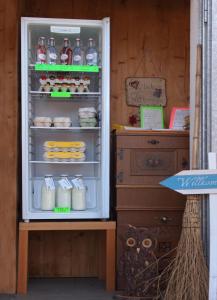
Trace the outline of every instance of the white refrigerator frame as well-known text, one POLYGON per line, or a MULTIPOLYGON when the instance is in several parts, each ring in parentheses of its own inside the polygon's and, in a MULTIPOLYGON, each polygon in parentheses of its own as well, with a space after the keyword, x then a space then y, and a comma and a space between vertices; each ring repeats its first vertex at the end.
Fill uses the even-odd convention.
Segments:
POLYGON ((24 221, 28 221, 32 219, 74 219, 108 219, 110 211, 110 19, 106 18, 99 20, 64 19, 46 18, 35 18, 21 17, 21 80, 22 89, 21 93, 22 97, 22 218, 24 221), (28 80, 28 69, 29 65, 28 56, 28 24, 34 25, 41 24, 51 25, 92 27, 97 27, 102 28, 102 93, 101 97, 102 105, 101 119, 102 117, 101 140, 102 145, 101 150, 101 196, 99 201, 101 205, 98 210, 93 211, 89 210, 66 213, 42 212, 38 212, 36 213, 31 211, 29 195, 29 189, 32 187, 29 179, 29 167, 30 169, 28 144, 29 132, 28 105, 29 101, 28 80))

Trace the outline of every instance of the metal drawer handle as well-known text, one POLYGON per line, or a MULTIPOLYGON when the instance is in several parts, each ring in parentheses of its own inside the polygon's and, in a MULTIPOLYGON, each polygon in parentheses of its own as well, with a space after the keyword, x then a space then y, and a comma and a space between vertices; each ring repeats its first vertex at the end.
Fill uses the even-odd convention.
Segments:
POLYGON ((182 166, 183 168, 187 168, 189 164, 187 159, 183 159, 182 162, 182 166))
POLYGON ((148 143, 154 145, 161 143, 157 140, 152 139, 154 140, 148 140, 148 143))
POLYGON ((161 160, 157 159, 149 159, 146 161, 146 165, 150 167, 157 167, 161 164, 161 160))
POLYGON ((167 216, 162 216, 161 218, 160 216, 160 221, 163 223, 167 223, 169 219, 167 216))

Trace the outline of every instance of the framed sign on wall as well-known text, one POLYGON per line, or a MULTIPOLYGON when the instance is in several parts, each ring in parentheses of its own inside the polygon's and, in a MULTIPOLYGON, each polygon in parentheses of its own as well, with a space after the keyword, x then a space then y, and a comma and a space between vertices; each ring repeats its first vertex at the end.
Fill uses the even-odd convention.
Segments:
POLYGON ((162 106, 141 106, 140 109, 140 120, 141 128, 148 129, 146 130, 157 129, 163 129, 164 127, 164 123, 163 110, 162 106))

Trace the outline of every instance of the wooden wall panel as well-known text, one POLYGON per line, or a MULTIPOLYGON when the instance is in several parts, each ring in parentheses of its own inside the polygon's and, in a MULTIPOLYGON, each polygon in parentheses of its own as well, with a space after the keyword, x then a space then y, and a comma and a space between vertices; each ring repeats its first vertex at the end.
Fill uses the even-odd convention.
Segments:
MULTIPOLYGON (((161 77, 166 78, 166 88, 168 101, 165 111, 165 115, 166 125, 168 126, 170 113, 172 106, 184 106, 189 104, 189 37, 190 33, 189 26, 190 7, 189 0, 85 0, 61 0, 21 0, 21 15, 31 17, 79 18, 90 19, 100 19, 104 17, 111 17, 111 123, 117 123, 128 124, 128 120, 129 114, 138 112, 137 108, 127 106, 125 99, 125 79, 130 76, 140 76, 161 77)), ((50 265, 46 272, 46 276, 59 275, 75 275, 74 271, 70 271, 68 266, 71 266, 75 260, 76 256, 74 257, 77 245, 73 238, 75 233, 61 233, 61 243, 57 243, 54 237, 54 233, 34 233, 31 238, 30 249, 35 252, 33 245, 37 245, 36 249, 40 249, 40 256, 31 254, 30 265, 30 271, 32 276, 40 276, 45 275, 45 266, 50 265), (64 262, 67 266, 64 270, 60 265, 61 263, 52 251, 54 246, 56 253, 62 253, 66 249, 64 262), (44 249, 50 248, 51 253, 43 254, 44 249), (70 252, 71 248, 75 252, 70 252)), ((82 249, 93 242, 93 236, 85 236, 79 241, 80 249, 82 249)), ((93 271, 87 271, 87 276, 95 272, 95 259, 93 259, 90 268, 93 271)), ((89 253, 93 258, 96 252, 91 246, 89 253)), ((77 274, 83 274, 83 271, 76 270, 77 274)))
POLYGON ((17 6, 16 0, 6 1, 0 0, 0 43, 1 47, 0 54, 0 125, 1 131, 0 154, 0 189, 1 193, 0 202, 0 293, 14 293, 16 289, 16 229, 17 177, 17 136, 18 124, 17 119, 18 115, 17 110, 18 106, 17 94, 17 6))
POLYGON ((30 269, 30 276, 35 277, 72 277, 70 276, 79 277, 96 277, 98 271, 97 252, 98 232, 87 231, 69 232, 70 231, 62 232, 31 232, 30 237, 30 247, 29 251, 30 255, 29 259, 30 269))

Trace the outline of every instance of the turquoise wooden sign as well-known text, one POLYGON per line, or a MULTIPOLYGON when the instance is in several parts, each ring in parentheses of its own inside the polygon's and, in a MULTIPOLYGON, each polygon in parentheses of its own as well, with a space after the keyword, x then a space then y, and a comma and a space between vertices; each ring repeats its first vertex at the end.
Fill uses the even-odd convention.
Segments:
POLYGON ((183 171, 179 173, 160 182, 160 184, 164 186, 182 194, 190 195, 191 194, 217 194, 217 170, 190 170, 188 171, 183 171))

